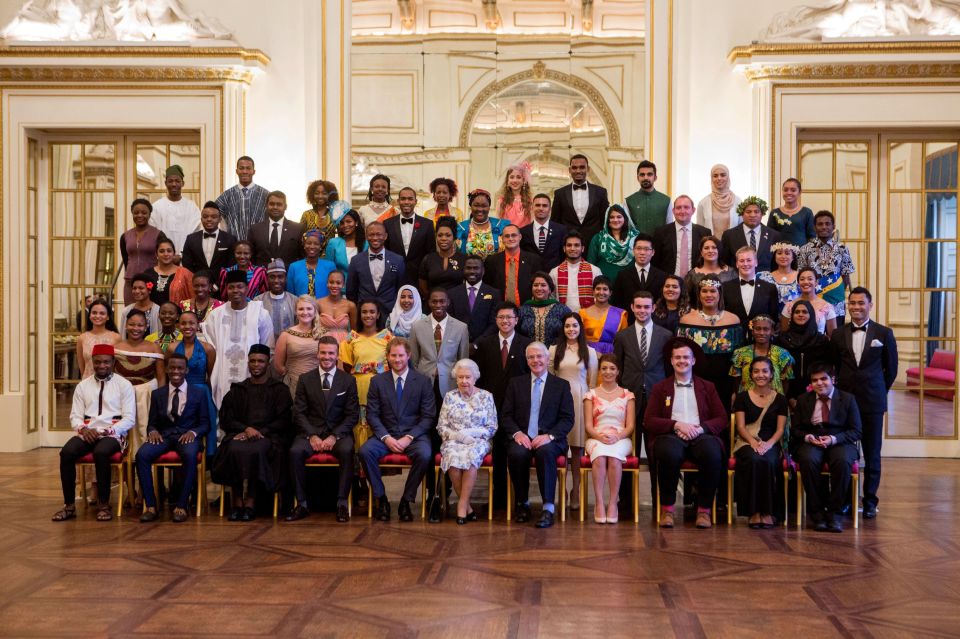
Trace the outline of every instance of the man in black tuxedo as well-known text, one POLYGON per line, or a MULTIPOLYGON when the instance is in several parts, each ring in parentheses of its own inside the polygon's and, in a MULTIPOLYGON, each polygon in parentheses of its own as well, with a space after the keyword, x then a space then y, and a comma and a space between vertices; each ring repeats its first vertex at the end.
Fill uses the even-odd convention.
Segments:
MULTIPOLYGON (((622 269, 619 273, 614 284, 610 303, 619 308, 629 310, 633 302, 633 294, 637 291, 642 290, 650 292, 655 300, 659 299, 662 294, 662 289, 666 279, 666 273, 651 264, 655 253, 653 238, 649 234, 641 233, 634 240, 633 247, 634 265, 622 269)), ((633 323, 632 314, 628 323, 633 323)))
POLYGON ((481 281, 484 275, 484 259, 476 255, 468 255, 464 261, 463 270, 465 283, 448 289, 449 304, 448 313, 458 320, 467 324, 470 343, 474 344, 482 337, 492 334, 497 330, 496 319, 496 307, 502 300, 502 295, 499 290, 481 281))
POLYGON ((347 286, 347 297, 356 304, 365 299, 376 299, 380 308, 379 327, 384 326, 397 298, 397 292, 404 282, 405 262, 401 256, 385 249, 386 233, 383 223, 374 222, 366 226, 366 237, 369 249, 360 252, 351 259, 348 269, 347 286))
POLYGON ((806 494, 807 510, 815 530, 841 533, 840 515, 851 480, 851 466, 860 457, 857 445, 862 430, 859 410, 854 396, 834 386, 833 367, 828 364, 814 364, 809 371, 812 392, 805 393, 798 398, 791 426, 791 439, 806 494), (830 487, 829 496, 822 488, 820 473, 824 464, 828 465, 830 473, 830 487))
POLYGON ((353 428, 359 420, 358 390, 355 377, 337 368, 339 347, 335 337, 326 335, 319 338, 318 349, 319 368, 312 369, 299 377, 293 409, 293 422, 298 431, 289 452, 290 473, 298 505, 286 516, 286 521, 297 521, 309 515, 306 486, 306 462, 312 455, 324 453, 335 456, 339 464, 336 521, 349 522, 348 500, 354 473, 354 447, 353 428))
POLYGON ((398 510, 399 521, 412 521, 411 503, 415 502, 418 490, 429 465, 434 464, 429 431, 433 426, 436 414, 433 385, 430 379, 408 366, 411 352, 409 343, 403 338, 395 337, 387 344, 387 359, 390 370, 375 376, 371 379, 366 408, 366 417, 375 434, 360 447, 359 456, 364 466, 377 506, 377 516, 380 521, 390 521, 390 505, 387 499, 379 465, 380 459, 389 454, 407 455, 411 464, 398 510))
POLYGON ((541 269, 541 263, 536 254, 522 251, 520 247, 520 229, 511 223, 503 228, 500 238, 500 243, 503 250, 487 257, 484 263, 484 281, 492 287, 503 292, 503 300, 512 302, 518 306, 532 297, 531 287, 533 274, 541 269))
POLYGON ((751 247, 741 247, 737 252, 735 260, 738 273, 738 278, 722 283, 723 308, 737 315, 746 331, 750 320, 758 315, 765 315, 771 318, 777 318, 778 294, 776 287, 772 284, 756 277, 757 254, 751 247))
POLYGON ((221 218, 219 207, 215 202, 208 200, 201 211, 201 224, 202 230, 187 235, 182 252, 181 265, 194 273, 202 271, 209 271, 215 282, 221 270, 233 264, 233 247, 238 239, 228 232, 219 229, 221 218))
POLYGON ((691 198, 685 195, 676 197, 673 206, 674 221, 658 227, 654 232, 654 246, 655 252, 653 264, 666 273, 685 277, 687 273, 696 264, 701 240, 711 235, 710 229, 692 222, 695 206, 691 198))
POLYGON ((589 168, 587 156, 580 154, 575 154, 570 158, 569 171, 572 180, 571 184, 557 189, 554 193, 551 220, 579 231, 583 237, 584 246, 589 246, 592 239, 602 228, 606 211, 609 206, 606 188, 586 182, 589 168))
MULTIPOLYGON (((471 348, 471 358, 478 364, 481 374, 476 386, 492 393, 499 413, 504 401, 508 382, 514 377, 528 374, 529 370, 525 355, 526 346, 531 343, 530 339, 515 331, 519 318, 518 307, 511 302, 501 302, 496 306, 495 317, 496 332, 481 338, 471 348)), ((508 440, 502 428, 497 430, 492 441, 494 497, 494 507, 503 509, 506 505, 507 458, 506 453, 508 440)))
POLYGON ((434 222, 414 213, 417 197, 416 191, 408 186, 399 191, 397 199, 399 214, 384 221, 384 226, 387 234, 386 249, 403 257, 405 261, 405 274, 403 284, 408 284, 416 288, 419 284, 417 280, 421 261, 427 254, 436 250, 434 222))
POLYGON ((250 227, 248 238, 252 245, 255 265, 264 266, 274 259, 281 259, 287 266, 303 258, 302 236, 304 232, 303 226, 284 217, 287 206, 285 193, 273 190, 267 197, 267 219, 250 227))
POLYGON ((547 372, 549 354, 545 345, 534 341, 526 347, 525 354, 530 374, 516 377, 509 382, 500 417, 500 427, 511 440, 507 448, 508 465, 517 503, 516 521, 521 524, 529 520, 529 472, 532 458, 536 458, 536 471, 543 504, 542 514, 536 525, 537 529, 553 526, 557 477, 557 457, 567 453, 567 436, 574 423, 573 401, 568 381, 547 372))
POLYGON ((541 193, 534 197, 531 207, 534 220, 531 224, 524 226, 521 230, 521 249, 537 255, 540 259, 544 271, 548 272, 561 263, 564 259, 564 240, 568 230, 565 225, 550 221, 551 211, 551 201, 548 195, 541 193))
POLYGON ((757 269, 761 271, 769 271, 776 267, 772 265, 773 259, 771 246, 780 241, 781 237, 780 233, 762 224, 763 211, 758 203, 753 203, 748 200, 743 207, 742 217, 743 223, 725 230, 721 238, 721 254, 725 263, 731 264, 740 248, 748 245, 756 250, 758 264, 757 269))
POLYGON ((853 395, 858 403, 862 424, 861 442, 865 463, 863 486, 863 515, 869 520, 876 516, 878 500, 877 494, 881 473, 881 452, 884 415, 887 410, 887 395, 898 373, 898 352, 893 330, 871 320, 872 294, 864 287, 855 287, 850 292, 846 306, 853 323, 846 323, 833 332, 831 341, 837 356, 837 387, 853 395))

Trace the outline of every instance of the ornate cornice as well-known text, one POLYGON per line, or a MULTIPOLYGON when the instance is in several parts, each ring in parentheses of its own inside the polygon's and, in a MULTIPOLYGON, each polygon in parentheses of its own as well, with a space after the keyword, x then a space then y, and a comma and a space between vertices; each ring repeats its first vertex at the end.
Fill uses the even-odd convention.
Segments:
POLYGON ((960 55, 960 40, 899 41, 874 40, 870 41, 799 43, 754 43, 749 45, 733 47, 728 55, 728 61, 732 63, 748 62, 751 58, 761 56, 803 56, 808 55, 817 56, 863 54, 921 54, 940 53, 960 55))
POLYGON ((894 78, 903 80, 931 78, 960 78, 960 63, 910 62, 900 63, 822 63, 800 64, 760 64, 744 68, 744 75, 750 81, 774 79, 779 80, 881 80, 894 78))
POLYGON ((17 45, 15 46, 0 47, 0 58, 16 57, 23 58, 31 58, 35 57, 84 58, 91 57, 128 58, 133 57, 146 58, 232 58, 247 62, 254 62, 266 66, 271 62, 269 56, 257 49, 248 49, 241 47, 140 46, 31 46, 17 45))
POLYGON ((0 66, 0 82, 136 82, 168 82, 201 81, 219 82, 228 81, 250 84, 253 76, 252 71, 225 68, 169 67, 116 67, 60 66, 52 67, 22 66, 0 66))
POLYGON ((369 165, 380 165, 403 164, 423 162, 461 161, 469 160, 469 155, 464 153, 464 149, 456 148, 440 148, 421 151, 393 154, 378 153, 374 154, 365 152, 356 147, 352 154, 354 159, 363 157, 369 165), (456 155, 462 155, 457 159, 456 155))

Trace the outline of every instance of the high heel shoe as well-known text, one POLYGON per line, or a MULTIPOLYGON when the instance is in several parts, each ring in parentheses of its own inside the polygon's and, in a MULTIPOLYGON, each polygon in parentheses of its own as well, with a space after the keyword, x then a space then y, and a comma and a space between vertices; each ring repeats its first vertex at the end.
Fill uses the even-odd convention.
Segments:
POLYGON ((599 516, 596 514, 596 510, 595 509, 594 519, 595 523, 599 524, 603 524, 607 523, 607 519, 605 515, 599 516))
POLYGON ((606 523, 609 524, 617 524, 618 522, 618 510, 619 509, 615 508, 616 514, 615 516, 610 516, 609 511, 608 509, 608 511, 606 519, 606 523))
POLYGON ((456 521, 457 525, 464 525, 469 521, 468 518, 457 516, 456 521))

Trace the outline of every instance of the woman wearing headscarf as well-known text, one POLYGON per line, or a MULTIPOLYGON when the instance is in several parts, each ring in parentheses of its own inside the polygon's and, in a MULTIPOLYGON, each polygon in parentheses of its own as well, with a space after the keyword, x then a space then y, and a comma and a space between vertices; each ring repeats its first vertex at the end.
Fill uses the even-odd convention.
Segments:
POLYGON ((829 339, 818 331, 813 305, 808 300, 798 299, 792 305, 787 330, 781 332, 776 341, 779 346, 787 350, 794 360, 794 377, 790 380, 786 394, 787 398, 792 401, 805 392, 809 378, 808 373, 811 367, 817 363, 832 362, 833 357, 829 339))
POLYGON ((696 221, 711 230, 711 235, 719 237, 724 231, 741 223, 742 219, 737 213, 737 208, 742 200, 730 190, 729 170, 724 164, 716 164, 711 169, 711 193, 700 201, 696 209, 698 217, 696 221))
POLYGON ((603 275, 607 276, 612 281, 616 281, 617 276, 623 268, 634 263, 634 258, 632 250, 634 239, 639 235, 632 219, 620 204, 614 204, 607 209, 602 230, 591 239, 587 254, 587 262, 598 267, 603 275))
POLYGON ((420 295, 415 287, 411 285, 404 285, 399 289, 396 302, 387 322, 387 327, 394 336, 409 338, 413 323, 425 315, 422 312, 422 304, 420 295))

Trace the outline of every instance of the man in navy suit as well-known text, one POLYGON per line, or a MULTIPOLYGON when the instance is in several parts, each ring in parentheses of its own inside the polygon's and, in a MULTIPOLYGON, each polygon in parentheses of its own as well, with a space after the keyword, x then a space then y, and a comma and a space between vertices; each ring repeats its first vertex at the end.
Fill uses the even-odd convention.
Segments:
POLYGON ((253 225, 249 229, 248 238, 252 245, 254 255, 253 260, 256 265, 265 266, 274 259, 281 259, 287 267, 294 262, 303 258, 302 236, 305 230, 302 225, 285 218, 287 203, 285 194, 280 191, 272 191, 267 198, 267 219, 253 225))
POLYGON ((551 201, 548 195, 541 193, 534 197, 531 206, 534 221, 520 229, 521 237, 520 249, 535 254, 540 258, 542 269, 548 272, 561 263, 564 259, 564 241, 568 230, 566 226, 550 220, 551 212, 551 201))
POLYGON ((448 311, 451 316, 467 324, 470 343, 474 344, 481 338, 496 331, 496 308, 502 297, 501 291, 481 281, 484 275, 484 259, 476 255, 468 255, 464 261, 463 270, 465 283, 448 289, 449 305, 448 311))
POLYGON ((170 353, 166 357, 167 385, 152 392, 146 442, 141 446, 136 456, 137 471, 146 507, 139 521, 146 523, 158 519, 157 504, 151 470, 153 462, 171 448, 177 451, 184 470, 180 492, 173 513, 173 521, 179 523, 187 520, 190 494, 196 483, 198 454, 201 450, 201 439, 210 429, 209 404, 209 391, 201 387, 189 387, 185 380, 188 359, 182 354, 170 353))
POLYGON ((739 249, 748 245, 756 250, 758 264, 757 271, 769 271, 773 269, 772 245, 778 243, 781 238, 780 233, 762 224, 761 220, 766 206, 762 200, 752 202, 749 198, 741 204, 743 223, 725 230, 721 238, 721 251, 724 262, 728 264, 732 263, 739 249), (764 208, 760 207, 763 202, 764 208))
POLYGON ((397 200, 400 213, 385 220, 384 225, 387 234, 386 249, 404 257, 405 261, 405 277, 403 283, 417 287, 421 261, 429 253, 436 251, 434 222, 427 218, 414 213, 417 197, 416 191, 408 186, 399 191, 397 200))
POLYGON ((357 305, 363 299, 376 299, 380 308, 380 328, 384 325, 396 301, 398 289, 404 284, 405 266, 404 257, 385 249, 386 231, 383 222, 373 222, 366 227, 366 237, 368 244, 368 249, 359 253, 353 257, 348 268, 347 285, 347 297, 357 305))
POLYGON ((433 425, 436 412, 433 385, 430 379, 408 366, 411 353, 410 344, 403 338, 395 337, 387 344, 387 358, 390 370, 375 376, 371 379, 366 408, 366 417, 375 434, 361 446, 359 453, 376 501, 377 517, 380 521, 390 521, 390 505, 386 495, 379 464, 381 458, 389 454, 407 455, 411 465, 398 510, 398 516, 401 521, 412 521, 411 503, 415 502, 418 490, 429 465, 433 464, 432 451, 429 430, 433 425))
POLYGON ((529 471, 532 457, 536 459, 536 470, 543 506, 541 517, 536 523, 537 528, 547 528, 553 525, 557 476, 557 457, 567 453, 567 436, 574 423, 573 401, 568 382, 547 372, 548 350, 542 342, 532 342, 526 348, 526 358, 531 374, 513 378, 508 385, 500 420, 501 427, 511 440, 507 450, 508 465, 517 503, 517 523, 524 523, 530 519, 529 494, 529 471))
POLYGON ((588 160, 583 154, 575 154, 570 158, 569 169, 572 183, 556 190, 554 194, 551 219, 572 229, 578 230, 583 237, 584 246, 589 246, 592 239, 603 228, 604 216, 609 206, 606 188, 586 182, 589 169, 588 160))
POLYGON ((237 242, 237 238, 228 232, 219 229, 221 214, 217 203, 209 200, 201 211, 201 230, 187 235, 182 251, 181 265, 195 274, 206 270, 210 271, 215 281, 218 277, 221 269, 233 264, 233 246, 237 242))

